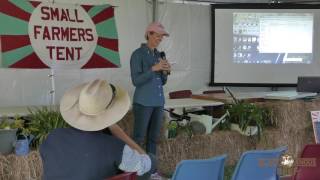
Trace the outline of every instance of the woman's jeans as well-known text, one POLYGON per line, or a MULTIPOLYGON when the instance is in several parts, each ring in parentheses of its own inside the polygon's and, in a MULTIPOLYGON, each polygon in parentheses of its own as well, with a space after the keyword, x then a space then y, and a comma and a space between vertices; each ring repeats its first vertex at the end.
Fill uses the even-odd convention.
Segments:
POLYGON ((146 148, 146 152, 149 153, 156 155, 156 145, 160 135, 160 130, 162 125, 163 119, 163 106, 155 107, 149 107, 134 103, 133 105, 134 123, 134 127, 133 138, 141 147, 144 144, 145 136, 147 136, 146 148))

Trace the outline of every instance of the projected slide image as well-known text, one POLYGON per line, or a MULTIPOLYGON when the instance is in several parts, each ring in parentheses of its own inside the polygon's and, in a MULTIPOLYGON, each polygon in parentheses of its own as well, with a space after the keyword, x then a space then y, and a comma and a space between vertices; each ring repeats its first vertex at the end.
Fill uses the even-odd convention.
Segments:
POLYGON ((233 62, 241 64, 243 63, 247 64, 311 64, 313 59, 313 13, 251 13, 235 12, 233 15, 233 62))

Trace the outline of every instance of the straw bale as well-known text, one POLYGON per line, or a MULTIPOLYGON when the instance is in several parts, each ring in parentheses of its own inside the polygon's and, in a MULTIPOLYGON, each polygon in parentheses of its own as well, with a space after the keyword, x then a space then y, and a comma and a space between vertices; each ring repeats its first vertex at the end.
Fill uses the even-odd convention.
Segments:
POLYGON ((158 147, 159 169, 162 173, 166 174, 170 174, 174 171, 176 166, 181 160, 188 159, 203 159, 212 157, 224 154, 228 154, 227 164, 234 164, 239 158, 242 152, 254 148, 255 143, 248 141, 248 137, 243 136, 236 132, 232 131, 217 131, 213 133, 208 135, 200 135, 194 136, 190 138, 186 136, 179 136, 173 139, 161 140, 158 147))
MULTIPOLYGON (((132 137, 133 133, 134 121, 134 119, 132 111, 129 111, 123 118, 123 119, 118 122, 118 124, 126 133, 132 137)), ((165 123, 164 122, 161 128, 160 134, 160 138, 163 139, 165 138, 165 125, 164 125, 165 123)))
POLYGON ((128 135, 132 136, 133 132, 133 128, 134 120, 132 111, 129 111, 123 118, 123 119, 118 122, 118 124, 128 135))
POLYGON ((276 129, 269 129, 264 131, 262 136, 261 141, 257 142, 256 148, 259 149, 271 149, 282 146, 288 146, 288 151, 285 153, 291 155, 296 158, 297 158, 305 145, 305 144, 309 144, 314 143, 313 134, 312 130, 311 132, 307 130, 302 130, 299 132, 292 133, 294 132, 286 133, 282 132, 276 129))
POLYGON ((0 155, 0 180, 40 180, 42 175, 42 163, 40 155, 38 151, 32 151, 26 156, 16 156, 15 154, 11 154, 6 156, 2 155, 0 155))
POLYGON ((310 113, 308 113, 312 110, 320 110, 320 101, 311 101, 296 100, 294 101, 268 101, 263 103, 263 106, 270 108, 272 111, 272 115, 273 121, 275 121, 280 131, 289 132, 298 132, 305 129, 310 127, 311 121, 309 121, 310 117, 310 113))
POLYGON ((312 127, 312 123, 310 117, 310 111, 315 110, 320 110, 320 101, 316 100, 312 101, 294 100, 296 101, 268 101, 264 103, 264 106, 269 107, 272 111, 272 119, 276 122, 277 126, 276 128, 266 129, 263 134, 263 138, 268 141, 262 141, 257 144, 257 147, 268 148, 272 148, 281 146, 286 145, 288 146, 288 152, 296 157, 298 156, 304 145, 310 143, 314 143, 314 137, 312 127), (272 144, 270 147, 270 143, 272 144))
MULTIPOLYGON (((164 136, 166 128, 162 127, 160 140, 158 144, 159 171, 165 174, 170 174, 174 171, 176 166, 181 160, 188 159, 199 159, 208 158, 224 154, 228 155, 226 164, 235 164, 243 152, 254 149, 270 149, 286 145, 288 146, 288 154, 292 155, 295 159, 298 156, 305 144, 314 143, 314 138, 309 111, 320 110, 320 99, 311 101, 296 100, 292 101, 275 101, 257 102, 258 105, 270 108, 272 113, 270 121, 277 125, 275 128, 268 128, 264 130, 260 141, 256 138, 249 137, 241 135, 237 132, 233 131, 216 131, 207 135, 197 135, 189 137, 185 134, 179 134, 175 139, 166 139, 164 136)), ((42 164, 38 151, 32 151, 27 157, 11 155, 4 156, 0 155, 0 180, 36 180, 40 179, 42 172, 42 164)), ((134 119, 131 110, 118 124, 130 135, 132 135, 133 129, 133 123, 134 119)))
MULTIPOLYGON (((306 101, 301 100, 287 101, 275 101, 256 102, 257 105, 269 108, 271 111, 270 123, 276 124, 276 128, 268 128, 263 131, 263 135, 260 141, 256 138, 243 136, 233 131, 215 131, 214 133, 207 135, 197 135, 190 138, 188 136, 179 134, 175 139, 168 139, 164 138, 164 128, 162 128, 161 137, 158 147, 159 170, 163 173, 168 174, 172 173, 175 169, 176 165, 182 160, 187 159, 198 159, 207 158, 223 154, 228 154, 227 164, 235 164, 243 152, 254 149, 270 149, 282 146, 288 146, 288 154, 292 155, 295 159, 298 156, 305 144, 314 143, 314 139, 309 111, 314 110, 320 110, 320 100, 306 101)), ((124 128, 126 132, 132 133, 133 125, 133 117, 132 112, 129 112, 120 123, 120 126, 124 128)))

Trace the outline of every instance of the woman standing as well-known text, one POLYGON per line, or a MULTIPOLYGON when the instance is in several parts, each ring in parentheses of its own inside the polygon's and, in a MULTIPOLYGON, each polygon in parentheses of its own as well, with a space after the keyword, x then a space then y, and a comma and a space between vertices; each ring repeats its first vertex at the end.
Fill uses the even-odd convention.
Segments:
POLYGON ((135 123, 134 124, 134 133, 133 138, 138 144, 143 145, 145 137, 147 135, 146 150, 149 153, 156 154, 156 143, 159 137, 163 118, 163 110, 164 102, 163 85, 166 84, 168 72, 170 72, 170 64, 166 61, 164 57, 160 58, 160 52, 156 49, 161 42, 164 36, 170 36, 165 30, 162 24, 155 22, 146 27, 145 36, 147 43, 142 44, 140 48, 136 49, 132 54, 130 62, 131 73, 131 77, 133 84, 136 88, 134 93, 133 102, 133 110, 135 123))

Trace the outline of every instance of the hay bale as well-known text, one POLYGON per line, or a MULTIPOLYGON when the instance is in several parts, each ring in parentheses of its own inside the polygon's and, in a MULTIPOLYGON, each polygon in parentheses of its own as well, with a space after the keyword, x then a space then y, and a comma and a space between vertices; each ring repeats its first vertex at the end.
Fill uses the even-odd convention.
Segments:
MULTIPOLYGON (((288 146, 288 153, 295 158, 298 156, 305 144, 314 143, 314 138, 309 111, 320 110, 320 100, 307 101, 299 100, 293 101, 274 101, 258 102, 258 106, 264 106, 270 108, 272 113, 270 122, 277 125, 276 128, 268 128, 263 131, 263 135, 260 141, 255 138, 240 135, 238 132, 230 131, 216 131, 208 135, 197 135, 190 138, 184 134, 179 134, 175 139, 166 139, 164 135, 165 129, 163 124, 160 141, 158 147, 159 171, 165 174, 170 174, 174 171, 176 166, 181 160, 188 159, 199 159, 208 158, 224 154, 228 155, 226 164, 231 165, 235 164, 242 153, 248 150, 259 149, 270 149, 286 145, 288 146)), ((41 179, 42 171, 42 164, 39 152, 33 151, 27 157, 11 155, 5 156, 0 155, 0 180, 36 180, 41 179)), ((134 119, 130 110, 119 124, 129 135, 132 135, 134 119)))
POLYGON ((134 119, 132 111, 130 111, 121 119, 123 120, 121 120, 117 123, 128 135, 132 136, 133 132, 134 119))
POLYGON ((161 140, 158 147, 159 169, 162 173, 166 174, 170 174, 174 171, 176 166, 181 160, 188 159, 204 159, 224 154, 228 154, 227 164, 235 164, 239 158, 242 152, 248 150, 253 149, 255 145, 252 141, 248 141, 248 137, 240 135, 239 133, 232 131, 218 131, 208 135, 200 135, 194 136, 190 138, 186 136, 179 136, 175 139, 171 139, 161 140))
POLYGON ((262 103, 264 104, 259 103, 259 104, 264 106, 270 108, 272 112, 272 121, 274 121, 281 132, 291 132, 295 133, 310 127, 311 123, 310 118, 310 113, 308 113, 312 110, 320 110, 320 102, 319 100, 310 102, 301 100, 296 100, 294 101, 269 101, 262 103))
POLYGON ((32 151, 26 156, 16 156, 15 154, 11 154, 6 156, 2 155, 0 155, 0 180, 40 180, 42 175, 42 163, 40 155, 38 151, 32 151))
MULTIPOLYGON (((123 118, 122 120, 121 120, 117 123, 128 135, 132 137, 133 135, 134 121, 133 112, 130 110, 123 118)), ((165 124, 163 121, 163 124, 161 128, 160 134, 160 138, 163 139, 165 138, 165 133, 166 131, 165 124)))
POLYGON ((169 174, 173 172, 177 163, 184 159, 196 159, 207 158, 223 154, 228 154, 227 164, 235 164, 242 153, 248 150, 259 149, 271 149, 286 145, 288 146, 288 150, 287 154, 289 154, 296 158, 298 156, 305 144, 314 143, 314 136, 313 134, 309 111, 316 110, 320 110, 320 100, 307 101, 299 100, 293 101, 275 101, 257 102, 258 105, 270 108, 271 112, 270 122, 276 125, 276 128, 268 128, 264 130, 263 135, 260 141, 255 138, 251 138, 239 135, 238 133, 231 131, 218 131, 208 135, 201 135, 190 138, 183 136, 178 136, 177 138, 168 140, 164 139, 161 141, 158 147, 159 151, 159 161, 160 171, 166 174, 169 174))
POLYGON ((288 152, 295 157, 297 157, 305 145, 310 143, 314 143, 314 137, 312 127, 312 123, 310 119, 310 111, 315 110, 320 110, 320 101, 318 100, 310 101, 297 100, 293 101, 269 101, 264 103, 265 106, 269 107, 272 111, 273 116, 272 117, 278 126, 276 128, 270 129, 265 130, 264 135, 264 139, 268 139, 268 142, 262 141, 256 145, 257 147, 268 148, 267 144, 271 145, 272 148, 281 146, 286 145, 288 146, 288 152), (262 144, 265 143, 265 145, 262 144))

